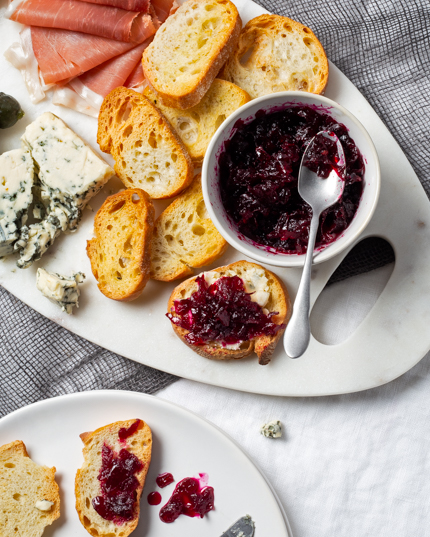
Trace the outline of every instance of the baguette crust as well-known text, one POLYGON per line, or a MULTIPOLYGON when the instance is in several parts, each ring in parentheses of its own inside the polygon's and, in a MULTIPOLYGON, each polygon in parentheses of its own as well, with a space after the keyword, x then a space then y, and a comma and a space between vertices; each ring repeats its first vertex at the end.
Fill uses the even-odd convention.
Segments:
POLYGON ((100 291, 109 298, 120 301, 130 301, 136 299, 141 293, 149 279, 150 271, 151 245, 154 222, 154 206, 146 192, 140 189, 129 189, 108 197, 96 215, 94 223, 95 238, 87 242, 87 254, 90 260, 93 274, 97 281, 100 291))
POLYGON ((152 244, 151 261, 151 279, 167 282, 192 275, 194 268, 199 268, 210 264, 223 255, 228 246, 228 244, 215 227, 209 217, 204 202, 201 184, 201 176, 199 173, 195 178, 192 184, 165 209, 155 222, 152 244))
POLYGON ((40 537, 43 533, 45 527, 53 523, 60 515, 60 503, 59 488, 55 480, 56 467, 49 468, 45 466, 41 466, 32 461, 27 452, 25 444, 18 440, 0 447, 0 536, 5 537, 14 537, 18 536, 33 537, 40 537), (43 511, 36 507, 36 502, 46 500, 53 503, 49 510, 43 511))
POLYGON ((300 23, 288 18, 277 15, 264 14, 249 21, 243 29, 237 46, 222 70, 221 77, 240 86, 254 98, 281 91, 296 91, 301 90, 318 94, 323 93, 328 80, 329 67, 328 60, 322 45, 310 29, 300 23))
MULTIPOLYGON (((188 331, 172 323, 172 327, 179 338, 196 353, 206 358, 218 360, 241 359, 255 352, 258 357, 260 365, 267 365, 270 361, 275 348, 285 329, 281 329, 273 336, 261 336, 242 343, 239 349, 235 350, 216 346, 210 343, 201 346, 189 344, 185 337, 188 331)), ((260 265, 243 260, 213 270, 222 277, 232 271, 241 277, 250 269, 263 269, 268 280, 270 292, 270 299, 265 307, 270 311, 278 311, 277 315, 272 317, 272 321, 277 324, 287 324, 291 314, 291 304, 287 289, 281 280, 274 274, 260 265)), ((198 289, 196 281, 196 276, 183 282, 173 290, 168 302, 168 312, 174 314, 174 302, 188 297, 198 289)))
POLYGON ((167 118, 184 144, 189 153, 195 167, 200 167, 210 141, 221 123, 239 107, 250 101, 250 96, 235 84, 216 78, 202 100, 195 106, 187 110, 181 110, 163 105, 155 92, 146 87, 143 93, 167 118))
POLYGON ((101 150, 112 155, 115 161, 115 172, 127 188, 142 188, 154 199, 172 198, 189 185, 193 178, 194 168, 190 157, 183 143, 164 116, 147 98, 132 90, 122 87, 118 87, 106 96, 100 109, 97 138, 101 150))
POLYGON ((219 71, 236 46, 243 25, 236 7, 230 0, 188 0, 173 15, 169 17, 156 34, 152 43, 143 53, 142 61, 143 71, 148 82, 165 106, 183 109, 188 109, 198 104, 209 89, 219 71))
POLYGON ((138 427, 137 431, 123 442, 118 440, 118 433, 121 428, 129 428, 136 420, 132 419, 113 423, 100 428, 93 432, 87 432, 80 435, 84 445, 83 451, 84 459, 84 464, 77 472, 75 481, 76 510, 82 524, 88 532, 95 537, 127 537, 137 526, 140 513, 140 499, 151 460, 152 436, 149 426, 142 420, 138 427), (143 468, 136 476, 139 482, 135 507, 135 516, 132 520, 120 525, 102 518, 95 510, 92 505, 92 499, 100 494, 100 484, 98 477, 102 461, 100 453, 104 443, 118 453, 122 448, 134 454, 143 464, 143 468))

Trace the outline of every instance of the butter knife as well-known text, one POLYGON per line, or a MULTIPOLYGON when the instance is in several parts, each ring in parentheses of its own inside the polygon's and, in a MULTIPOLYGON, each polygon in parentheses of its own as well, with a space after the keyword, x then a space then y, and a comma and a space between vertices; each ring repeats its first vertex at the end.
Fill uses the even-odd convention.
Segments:
POLYGON ((255 525, 252 518, 248 515, 242 517, 237 521, 225 532, 220 537, 253 537, 254 535, 255 525))

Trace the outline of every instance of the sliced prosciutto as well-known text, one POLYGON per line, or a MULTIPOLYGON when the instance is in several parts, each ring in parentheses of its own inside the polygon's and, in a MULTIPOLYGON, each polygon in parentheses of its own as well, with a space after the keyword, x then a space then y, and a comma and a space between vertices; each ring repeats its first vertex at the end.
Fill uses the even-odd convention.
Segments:
POLYGON ((137 91, 141 92, 146 84, 146 80, 143 72, 142 63, 140 62, 138 63, 124 84, 127 88, 137 91))
POLYGON ((121 8, 129 11, 148 12, 149 6, 149 0, 80 0, 85 1, 92 3, 112 6, 121 8))
POLYGON ((101 37, 64 30, 35 27, 31 27, 33 50, 45 83, 50 84, 76 77, 93 68, 133 48, 136 44, 116 41, 101 37))
POLYGON ((70 85, 77 94, 84 99, 94 108, 100 107, 104 97, 114 89, 124 84, 137 65, 141 65, 141 60, 143 51, 150 43, 149 39, 148 41, 119 56, 114 58, 74 79, 70 81, 70 85))
MULTIPOLYGON (((10 15, 11 20, 30 26, 62 29, 94 35, 125 42, 141 43, 156 32, 150 15, 122 9, 74 0, 23 0, 10 15)), ((9 9, 11 11, 15 3, 12 3, 9 9)))
POLYGON ((157 17, 160 23, 163 23, 168 17, 171 13, 171 9, 173 13, 179 6, 174 0, 151 0, 151 4, 155 11, 157 17))

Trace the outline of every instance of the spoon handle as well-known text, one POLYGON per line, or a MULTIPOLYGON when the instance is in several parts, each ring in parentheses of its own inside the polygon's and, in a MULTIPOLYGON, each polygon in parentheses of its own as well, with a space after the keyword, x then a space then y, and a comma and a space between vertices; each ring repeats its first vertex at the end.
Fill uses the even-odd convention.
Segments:
POLYGON ((314 211, 311 222, 306 256, 302 275, 293 308, 293 312, 284 334, 284 347, 285 351, 290 358, 298 358, 303 355, 309 345, 310 337, 310 324, 309 320, 310 302, 310 288, 311 272, 314 248, 319 222, 320 212, 317 213, 314 211))

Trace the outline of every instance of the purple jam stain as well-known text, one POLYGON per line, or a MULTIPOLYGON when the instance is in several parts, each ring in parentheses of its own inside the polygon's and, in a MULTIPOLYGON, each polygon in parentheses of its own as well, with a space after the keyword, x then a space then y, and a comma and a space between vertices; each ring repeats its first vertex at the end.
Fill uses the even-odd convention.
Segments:
POLYGON ((174 301, 174 312, 166 314, 173 323, 187 330, 186 339, 192 345, 202 345, 207 341, 219 341, 225 344, 234 344, 242 341, 246 341, 261 335, 274 335, 285 325, 278 325, 270 320, 278 312, 272 312, 266 315, 260 305, 252 301, 249 294, 245 292, 243 280, 237 276, 221 277, 209 286, 205 280, 204 275, 195 278, 199 288, 189 298, 174 301))
MULTIPOLYGON (((312 211, 297 192, 298 173, 302 156, 310 140, 321 130, 327 130, 337 135, 343 147, 346 163, 344 173, 345 187, 342 199, 322 213, 315 247, 320 248, 336 240, 349 225, 356 213, 362 194, 365 167, 363 157, 345 127, 328 114, 320 112, 309 106, 301 105, 270 113, 257 113, 254 120, 246 124, 239 119, 234 125, 235 133, 224 145, 224 149, 219 158, 220 189, 222 202, 228 215, 236 225, 239 233, 260 245, 269 247, 281 253, 302 254, 306 252, 312 211)), ((306 165, 323 176, 338 167, 336 144, 318 137, 306 165)))
POLYGON ((110 520, 119 525, 131 520, 136 517, 135 507, 139 482, 135 474, 139 472, 143 469, 144 465, 134 454, 122 449, 117 453, 111 449, 108 445, 104 444, 102 451, 102 465, 98 477, 101 487, 101 495, 92 499, 92 504, 97 513, 106 520, 110 520))
POLYGON ((191 517, 198 517, 202 518, 208 512, 214 509, 214 489, 209 486, 200 487, 199 480, 189 477, 184 479, 177 484, 173 493, 167 504, 162 507, 160 511, 160 519, 166 523, 172 523, 182 514, 191 517))
POLYGON ((138 419, 128 428, 120 428, 118 434, 119 440, 124 443, 126 439, 134 434, 137 430, 142 420, 138 419))
POLYGON ((159 505, 161 502, 162 498, 160 493, 155 491, 149 494, 147 498, 148 504, 153 506, 155 505, 159 505))
POLYGON ((159 474, 156 479, 156 484, 161 488, 163 488, 174 482, 174 478, 172 474, 167 472, 165 473, 159 474))

